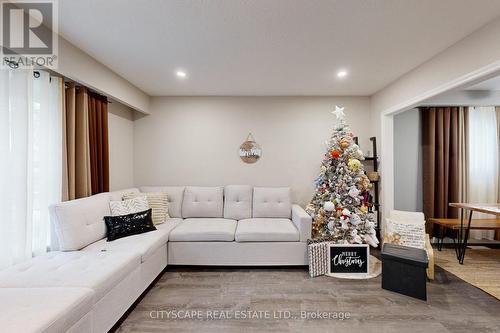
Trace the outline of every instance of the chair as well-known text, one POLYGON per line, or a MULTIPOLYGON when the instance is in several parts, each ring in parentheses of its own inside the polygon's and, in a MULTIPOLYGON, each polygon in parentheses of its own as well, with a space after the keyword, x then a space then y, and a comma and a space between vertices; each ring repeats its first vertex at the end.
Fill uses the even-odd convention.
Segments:
MULTIPOLYGON (((391 210, 389 214, 388 220, 403 224, 409 224, 420 225, 425 226, 425 215, 421 212, 411 212, 395 210, 391 210)), ((434 280, 434 254, 432 246, 430 242, 430 238, 428 234, 425 234, 425 248, 429 261, 429 265, 427 271, 427 276, 430 280, 434 280)), ((386 234, 384 237, 384 242, 389 241, 386 234)))

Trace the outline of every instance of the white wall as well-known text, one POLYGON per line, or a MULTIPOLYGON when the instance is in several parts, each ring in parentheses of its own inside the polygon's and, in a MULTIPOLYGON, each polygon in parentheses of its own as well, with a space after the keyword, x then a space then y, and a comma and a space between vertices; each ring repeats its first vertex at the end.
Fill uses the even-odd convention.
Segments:
POLYGON ((439 95, 424 101, 421 105, 440 106, 493 106, 500 105, 500 91, 486 90, 454 90, 439 95))
POLYGON ((426 62, 403 76, 372 96, 372 111, 378 114, 383 111, 392 110, 396 111, 400 108, 408 107, 407 102, 412 101, 418 103, 425 99, 435 96, 445 91, 448 85, 452 85, 454 80, 462 80, 468 77, 472 80, 477 79, 474 75, 475 71, 485 70, 490 67, 494 70, 498 70, 498 64, 500 60, 500 44, 497 39, 500 34, 500 18, 484 26, 432 58, 426 62), (440 88, 445 89, 440 92, 440 88))
POLYGON ((134 111, 130 108, 116 101, 112 101, 108 106, 108 127, 109 133, 110 185, 110 191, 133 187, 134 183, 133 181, 134 147, 134 122, 133 124, 134 111))
POLYGON ((347 118, 355 135, 359 135, 362 148, 369 147, 370 114, 369 109, 369 98, 365 97, 154 97, 151 101, 151 114, 134 121, 134 185, 198 185, 207 186, 231 184, 250 184, 259 186, 292 186, 295 201, 304 205, 310 201, 314 189, 313 182, 318 173, 325 147, 324 143, 330 137, 335 120, 331 112, 336 104, 345 106, 347 118), (243 163, 238 156, 239 147, 250 131, 262 148, 264 156, 256 163, 251 165, 243 163))
POLYGON ((459 87, 465 84, 474 82, 489 75, 493 75, 500 70, 500 44, 497 39, 500 34, 500 18, 498 18, 468 36, 401 77, 371 97, 372 129, 371 134, 381 139, 381 176, 383 186, 382 191, 382 202, 384 213, 393 207, 394 196, 393 145, 393 118, 384 115, 415 107, 423 101, 451 89, 459 87))
POLYGON ((59 39, 59 56, 57 72, 62 75, 93 89, 124 104, 133 108, 140 112, 149 113, 149 96, 126 80, 99 62, 83 51, 61 37, 59 39))
POLYGON ((422 190, 422 160, 421 137, 421 124, 420 111, 417 109, 413 109, 399 114, 394 117, 394 183, 395 189, 394 208, 399 210, 412 211, 422 211, 423 207, 422 190))

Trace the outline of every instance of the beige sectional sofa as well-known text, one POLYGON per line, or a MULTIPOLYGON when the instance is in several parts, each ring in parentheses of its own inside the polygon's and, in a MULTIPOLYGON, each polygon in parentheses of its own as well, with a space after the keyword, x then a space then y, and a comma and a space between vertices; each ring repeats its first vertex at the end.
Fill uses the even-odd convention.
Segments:
POLYGON ((0 328, 11 328, 17 332, 107 332, 163 270, 167 265, 234 265, 238 266, 271 265, 307 265, 306 240, 310 237, 311 219, 300 206, 291 204, 289 188, 262 188, 243 185, 234 185, 223 187, 192 187, 188 186, 144 187, 100 194, 87 198, 57 204, 50 208, 53 225, 53 248, 57 250, 0 271, 0 328), (157 230, 108 242, 105 238, 106 232, 103 216, 110 215, 109 201, 121 199, 124 193, 162 191, 168 193, 170 218, 164 223, 157 226, 157 230))

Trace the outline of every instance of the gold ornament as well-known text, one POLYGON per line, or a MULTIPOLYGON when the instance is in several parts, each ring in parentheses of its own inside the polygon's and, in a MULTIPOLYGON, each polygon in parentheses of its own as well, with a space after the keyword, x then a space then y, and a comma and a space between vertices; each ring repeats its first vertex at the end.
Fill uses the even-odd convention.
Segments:
POLYGON ((323 215, 318 215, 316 219, 315 220, 316 224, 321 225, 325 223, 325 216, 323 215))
POLYGON ((371 186, 370 181, 366 175, 362 175, 360 178, 360 182, 358 184, 358 188, 363 192, 371 188, 371 186))
POLYGON ((342 149, 345 149, 349 147, 350 143, 348 138, 345 137, 340 140, 339 144, 342 149))

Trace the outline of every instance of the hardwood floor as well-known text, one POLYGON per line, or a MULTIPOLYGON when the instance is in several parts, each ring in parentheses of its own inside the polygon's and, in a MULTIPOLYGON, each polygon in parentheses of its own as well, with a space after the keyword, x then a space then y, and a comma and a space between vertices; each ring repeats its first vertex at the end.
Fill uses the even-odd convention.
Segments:
POLYGON ((310 278, 305 268, 199 268, 169 267, 158 281, 130 313, 117 330, 119 332, 239 332, 295 332, 299 331, 316 332, 412 332, 500 332, 500 301, 436 266, 436 280, 428 285, 428 302, 421 301, 381 289, 381 277, 369 280, 343 280, 326 277, 310 278), (350 313, 350 319, 301 319, 301 310, 312 316, 318 311, 330 312, 332 317, 337 312, 350 313), (258 315, 257 310, 263 318, 269 312, 270 319, 241 319, 244 313, 248 315, 258 315), (193 311, 191 319, 172 319, 174 312, 185 318, 186 310, 193 311), (216 312, 225 310, 232 319, 220 319, 216 312), (279 315, 299 318, 272 318, 279 315))

